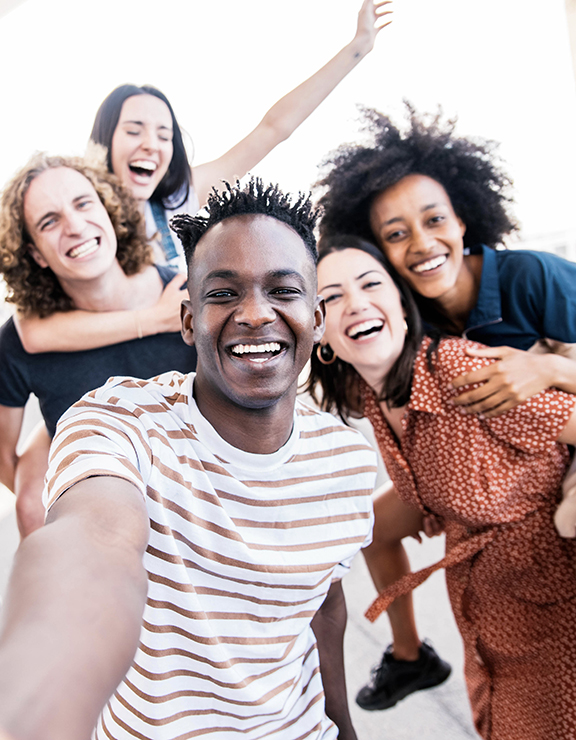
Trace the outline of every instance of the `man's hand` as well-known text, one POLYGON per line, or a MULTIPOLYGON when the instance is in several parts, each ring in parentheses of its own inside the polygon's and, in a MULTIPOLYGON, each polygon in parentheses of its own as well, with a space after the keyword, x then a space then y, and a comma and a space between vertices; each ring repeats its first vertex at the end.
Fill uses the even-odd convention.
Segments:
POLYGON ((468 414, 481 413, 487 418, 497 416, 520 404, 553 384, 550 359, 553 355, 538 355, 528 352, 504 346, 488 348, 467 348, 466 353, 472 357, 495 358, 496 362, 488 366, 457 377, 451 382, 454 388, 481 383, 481 387, 463 393, 454 399, 453 403, 462 407, 468 414))

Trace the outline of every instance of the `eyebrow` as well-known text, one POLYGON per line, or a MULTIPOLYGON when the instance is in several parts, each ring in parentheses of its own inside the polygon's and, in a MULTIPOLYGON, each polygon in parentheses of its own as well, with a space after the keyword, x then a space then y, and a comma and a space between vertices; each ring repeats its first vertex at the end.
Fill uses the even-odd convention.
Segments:
MULTIPOLYGON (((379 270, 372 269, 363 273, 355 278, 355 280, 360 280, 370 273, 375 272, 379 274, 379 270)), ((330 288, 336 288, 341 287, 341 284, 337 283, 336 284, 332 284, 324 286, 323 288, 319 288, 319 292, 322 293, 322 291, 327 289, 330 288)))
MULTIPOLYGON (((122 123, 120 124, 126 125, 126 124, 143 126, 144 125, 145 125, 143 121, 135 120, 124 120, 120 122, 122 123)), ((161 125, 156 128, 161 129, 163 129, 171 131, 173 130, 171 126, 170 126, 161 125)))
MULTIPOLYGON (((240 276, 237 271, 226 269, 221 270, 216 270, 209 272, 201 282, 205 283, 215 279, 223 279, 225 280, 238 278, 240 276)), ((267 272, 265 277, 269 279, 272 278, 292 277, 296 278, 302 282, 304 282, 304 278, 301 273, 295 270, 287 268, 287 269, 272 270, 267 272)))
MULTIPOLYGON (((52 216, 57 215, 58 211, 49 211, 40 217, 34 225, 35 228, 38 228, 44 220, 48 217, 52 216)), ((93 197, 88 193, 77 196, 71 201, 75 204, 80 201, 86 198, 93 197)))
MULTIPOLYGON (((394 217, 386 221, 381 224, 380 228, 399 222, 403 220, 401 217, 394 217)), ((440 205, 443 205, 440 203, 433 203, 426 205, 420 209, 420 213, 423 213, 440 205)))

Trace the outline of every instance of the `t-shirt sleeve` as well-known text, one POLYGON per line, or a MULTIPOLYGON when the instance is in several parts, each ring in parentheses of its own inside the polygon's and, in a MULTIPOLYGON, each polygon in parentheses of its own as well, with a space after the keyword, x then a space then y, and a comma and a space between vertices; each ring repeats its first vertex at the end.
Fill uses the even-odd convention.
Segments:
MULTIPOLYGON (((332 580, 340 580, 349 572, 353 560, 356 555, 353 555, 348 558, 340 562, 334 569, 332 576, 332 580)), ((360 547, 361 550, 367 547, 373 542, 374 512, 372 505, 370 508, 370 516, 368 530, 364 541, 360 547)))
POLYGON ((23 355, 24 351, 19 339, 12 319, 9 319, 0 330, 0 405, 11 407, 21 407, 25 406, 31 392, 26 376, 24 363, 18 362, 19 356, 23 355))
POLYGON ((60 421, 52 444, 44 494, 44 504, 48 510, 62 494, 81 480, 96 476, 111 476, 124 479, 134 484, 144 496, 146 489, 146 482, 150 468, 150 453, 144 431, 137 417, 115 403, 118 399, 108 399, 102 388, 85 396, 65 413, 60 421))
POLYGON ((513 280, 509 287, 509 300, 517 303, 525 314, 533 316, 542 337, 546 337, 568 343, 576 343, 576 264, 549 253, 520 253, 514 261, 513 280))

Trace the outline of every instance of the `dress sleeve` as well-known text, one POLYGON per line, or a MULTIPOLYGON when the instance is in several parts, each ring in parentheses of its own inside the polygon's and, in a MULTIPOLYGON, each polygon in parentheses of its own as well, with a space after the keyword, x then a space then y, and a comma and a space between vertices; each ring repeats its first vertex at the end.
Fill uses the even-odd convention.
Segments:
MULTIPOLYGON (((505 413, 499 416, 483 420, 483 424, 490 434, 521 451, 533 453, 545 450, 556 444, 559 437, 576 405, 576 396, 556 389, 548 389, 543 391, 505 413)), ((483 345, 458 339, 449 339, 441 342, 436 365, 437 380, 444 405, 459 394, 478 386, 466 386, 457 390, 452 388, 451 381, 456 377, 493 363, 492 359, 468 357, 465 352, 467 346, 479 347, 483 345)))
POLYGON ((115 381, 110 381, 107 385, 86 395, 66 412, 59 422, 51 448, 46 488, 44 492, 44 503, 48 510, 64 492, 83 479, 96 476, 110 476, 124 479, 132 483, 145 495, 151 456, 146 434, 138 418, 124 406, 119 406, 119 399, 110 394, 110 386, 115 381))
POLYGON ((485 420, 485 423, 494 435, 520 450, 531 453, 545 450, 556 444, 576 405, 576 396, 554 389, 548 389, 534 396, 500 416, 485 420))

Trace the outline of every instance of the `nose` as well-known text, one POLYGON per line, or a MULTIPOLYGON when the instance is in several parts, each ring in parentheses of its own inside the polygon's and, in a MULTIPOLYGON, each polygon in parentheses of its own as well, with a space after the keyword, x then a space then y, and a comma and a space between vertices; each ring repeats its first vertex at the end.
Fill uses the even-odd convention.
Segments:
POLYGON ((266 296, 259 292, 252 292, 241 301, 236 310, 234 316, 234 321, 239 325, 245 326, 256 329, 262 326, 273 322, 276 318, 276 314, 273 308, 270 304, 266 296))
POLYGON ((75 209, 72 209, 66 213, 64 219, 64 225, 65 233, 69 235, 80 235, 84 229, 86 222, 83 214, 75 209))
POLYGON ((420 224, 412 227, 411 250, 415 252, 425 252, 429 251, 434 247, 435 241, 432 235, 424 228, 420 224))
POLYGON ((356 289, 357 290, 350 291, 346 297, 346 313, 349 315, 357 315, 368 309, 370 301, 369 301, 368 297, 364 291, 356 289))
POLYGON ((152 152, 157 151, 159 147, 158 142, 158 138, 156 133, 145 127, 143 131, 141 141, 141 145, 144 150, 148 152, 152 152))

